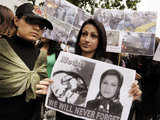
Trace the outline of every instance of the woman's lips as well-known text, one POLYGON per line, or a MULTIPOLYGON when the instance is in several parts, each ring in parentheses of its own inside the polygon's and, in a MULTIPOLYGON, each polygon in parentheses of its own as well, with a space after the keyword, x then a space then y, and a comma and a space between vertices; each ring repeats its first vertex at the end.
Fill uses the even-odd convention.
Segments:
POLYGON ((87 48, 89 48, 91 46, 87 44, 82 44, 82 47, 87 48))

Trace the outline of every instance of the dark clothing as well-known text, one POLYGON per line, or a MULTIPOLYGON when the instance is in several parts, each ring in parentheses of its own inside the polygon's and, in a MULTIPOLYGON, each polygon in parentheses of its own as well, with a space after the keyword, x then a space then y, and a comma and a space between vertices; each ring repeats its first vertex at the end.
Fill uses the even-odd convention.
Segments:
POLYGON ((144 80, 144 84, 143 82, 144 88, 144 89, 142 97, 142 104, 145 114, 154 114, 152 115, 160 113, 160 62, 153 61, 152 58, 148 58, 144 60, 147 62, 144 64, 142 69, 145 69, 144 80))
MULTIPOLYGON (((0 120, 40 120, 40 106, 41 100, 39 100, 41 99, 31 100, 28 102, 25 101, 25 91, 23 94, 18 96, 7 98, 0 98, 0 120)), ((32 43, 16 36, 15 36, 11 38, 5 37, 5 38, 8 42, 17 55, 18 55, 29 69, 32 70, 34 66, 36 60, 39 55, 40 51, 39 49, 36 49, 32 43)))
POLYGON ((107 112, 107 113, 121 117, 121 115, 123 107, 121 103, 119 102, 114 102, 111 100, 107 102, 107 100, 96 99, 94 100, 88 101, 87 104, 87 108, 91 110, 94 110, 102 112, 107 112))
POLYGON ((17 96, 16 97, 8 98, 0 98, 0 120, 40 120, 40 108, 41 104, 40 106, 41 101, 40 99, 32 100, 31 101, 27 103, 26 101, 25 103, 25 94, 17 96))
POLYGON ((133 107, 134 107, 135 112, 137 113, 136 116, 138 120, 149 120, 152 116, 155 120, 159 120, 157 118, 159 117, 160 111, 160 62, 152 61, 153 57, 141 56, 137 56, 135 57, 131 57, 129 62, 128 67, 132 69, 135 69, 137 73, 139 73, 142 77, 142 79, 138 80, 140 84, 141 89, 143 94, 142 95, 142 100, 139 102, 136 101, 136 102, 133 107))
POLYGON ((33 45, 32 41, 28 41, 21 38, 17 36, 13 36, 12 38, 8 38, 7 40, 8 42, 11 46, 15 52, 24 62, 30 70, 33 70, 34 65, 36 60, 39 55, 40 51, 40 49, 35 48, 34 43, 33 45))

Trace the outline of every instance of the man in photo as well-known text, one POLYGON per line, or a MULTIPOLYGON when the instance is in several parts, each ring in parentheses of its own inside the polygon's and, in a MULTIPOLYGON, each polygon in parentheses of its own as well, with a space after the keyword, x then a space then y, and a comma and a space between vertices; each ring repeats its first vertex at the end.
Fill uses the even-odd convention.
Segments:
POLYGON ((53 76, 54 81, 55 81, 53 85, 51 85, 51 90, 50 97, 54 97, 52 98, 57 99, 62 102, 66 102, 71 104, 80 105, 84 103, 87 93, 88 89, 87 90, 87 86, 83 78, 75 72, 67 71, 58 71, 53 74, 54 78, 53 76))

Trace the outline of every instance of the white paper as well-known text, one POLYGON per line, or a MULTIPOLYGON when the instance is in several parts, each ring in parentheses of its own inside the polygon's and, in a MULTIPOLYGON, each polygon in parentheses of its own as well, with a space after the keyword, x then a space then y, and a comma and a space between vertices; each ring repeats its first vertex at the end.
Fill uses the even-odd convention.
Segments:
MULTIPOLYGON (((131 105, 132 101, 132 97, 129 97, 129 92, 132 83, 135 79, 135 71, 130 69, 125 68, 95 60, 80 56, 65 52, 61 52, 53 68, 51 78, 54 82, 50 85, 46 99, 46 104, 45 102, 46 107, 55 110, 59 111, 65 114, 80 118, 89 119, 104 120, 108 118, 112 120, 127 120, 131 105), (122 82, 117 82, 119 81, 115 75, 110 75, 111 79, 104 81, 100 82, 100 79, 106 71, 110 71, 118 73, 120 77, 122 82), (94 109, 90 108, 88 105, 100 100, 103 100, 102 104, 94 104, 97 105, 94 109), (106 90, 102 88, 102 85, 107 85, 112 84, 112 87, 103 87, 110 90, 115 92, 104 91, 106 90), (99 96, 99 91, 103 95, 99 96), (109 99, 99 99, 104 97, 109 99), (119 107, 120 105, 120 109, 117 107, 117 103, 119 107), (102 111, 101 108, 105 108, 102 111), (101 82, 101 87, 99 86, 101 82), (122 86, 119 84, 122 83, 122 86), (118 108, 120 111, 117 111, 118 108), (114 87, 119 86, 121 87, 114 87)), ((103 77, 106 79, 108 78, 103 77)))

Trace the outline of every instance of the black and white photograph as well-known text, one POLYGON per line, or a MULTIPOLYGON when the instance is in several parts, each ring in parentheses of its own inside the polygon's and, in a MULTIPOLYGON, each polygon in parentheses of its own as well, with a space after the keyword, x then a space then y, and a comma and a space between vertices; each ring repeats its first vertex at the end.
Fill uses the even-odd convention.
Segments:
POLYGON ((103 23, 106 30, 123 30, 124 28, 124 11, 120 10, 112 10, 99 8, 95 10, 94 17, 95 18, 102 22, 103 23))
POLYGON ((75 45, 76 43, 79 30, 78 28, 77 30, 77 28, 73 26, 71 32, 69 34, 68 41, 67 39, 68 52, 75 53, 75 45))
POLYGON ((55 17, 57 19, 69 24, 73 24, 74 20, 75 20, 75 16, 77 12, 77 10, 78 8, 72 4, 68 2, 65 0, 61 0, 57 1, 53 0, 49 0, 51 1, 48 1, 46 6, 47 12, 48 15, 47 15, 51 20, 52 18, 50 17, 55 17))
POLYGON ((128 53, 138 55, 153 56, 154 50, 155 38, 155 34, 144 33, 128 32, 123 32, 122 35, 123 33, 122 38, 122 53, 128 53))
POLYGON ((92 17, 92 15, 79 8, 78 8, 77 12, 73 26, 77 27, 79 30, 84 22, 85 21, 90 18, 92 17))
POLYGON ((67 40, 67 45, 72 46, 70 47, 75 47, 75 45, 76 43, 79 30, 80 29, 78 29, 74 27, 72 27, 70 34, 69 32, 68 42, 67 40))
POLYGON ((133 70, 106 63, 91 59, 73 54, 66 52, 61 52, 53 68, 52 72, 51 79, 54 79, 54 83, 49 86, 49 88, 45 103, 46 107, 50 109, 59 111, 65 114, 80 118, 86 119, 107 120, 105 119, 122 120, 127 120, 129 113, 132 101, 132 97, 129 97, 129 91, 131 87, 132 83, 135 79, 135 70, 133 70))
POLYGON ((160 61, 160 45, 159 43, 155 53, 153 57, 153 60, 158 61, 160 61))
POLYGON ((56 70, 54 70, 52 75, 51 78, 54 79, 54 84, 50 86, 51 89, 50 94, 52 94, 48 97, 52 97, 62 102, 65 102, 69 104, 73 104, 79 106, 83 106, 87 95, 88 89, 93 72, 94 71, 95 63, 83 60, 78 60, 74 58, 76 57, 71 58, 67 56, 63 55, 62 58, 57 60, 54 69, 56 70))
POLYGON ((52 21, 52 22, 54 29, 52 31, 46 30, 43 34, 44 37, 47 38, 54 40, 56 40, 61 43, 67 43, 67 39, 68 39, 69 32, 71 29, 71 25, 58 20, 54 18, 52 21))
POLYGON ((118 71, 114 69, 111 69, 107 70, 103 73, 102 74, 100 78, 99 91, 95 99, 87 102, 87 108, 94 110, 110 113, 114 115, 121 116, 123 107, 119 99, 120 97, 120 90, 122 86, 123 82, 123 75, 118 71))
POLYGON ((122 40, 120 38, 120 31, 106 31, 107 37, 107 42, 106 51, 109 52, 121 53, 121 48, 122 40))
POLYGON ((45 13, 46 18, 50 20, 52 23, 53 18, 57 18, 56 17, 57 12, 56 14, 57 11, 56 11, 59 6, 60 6, 61 2, 60 0, 46 0, 43 6, 43 10, 45 13))
POLYGON ((141 11, 137 11, 139 12, 135 11, 128 10, 126 11, 125 12, 125 23, 124 21, 125 25, 123 26, 125 26, 124 30, 126 31, 133 32, 141 32, 154 33, 154 35, 156 31, 156 27, 157 13, 156 12, 148 11, 143 12, 141 11))

